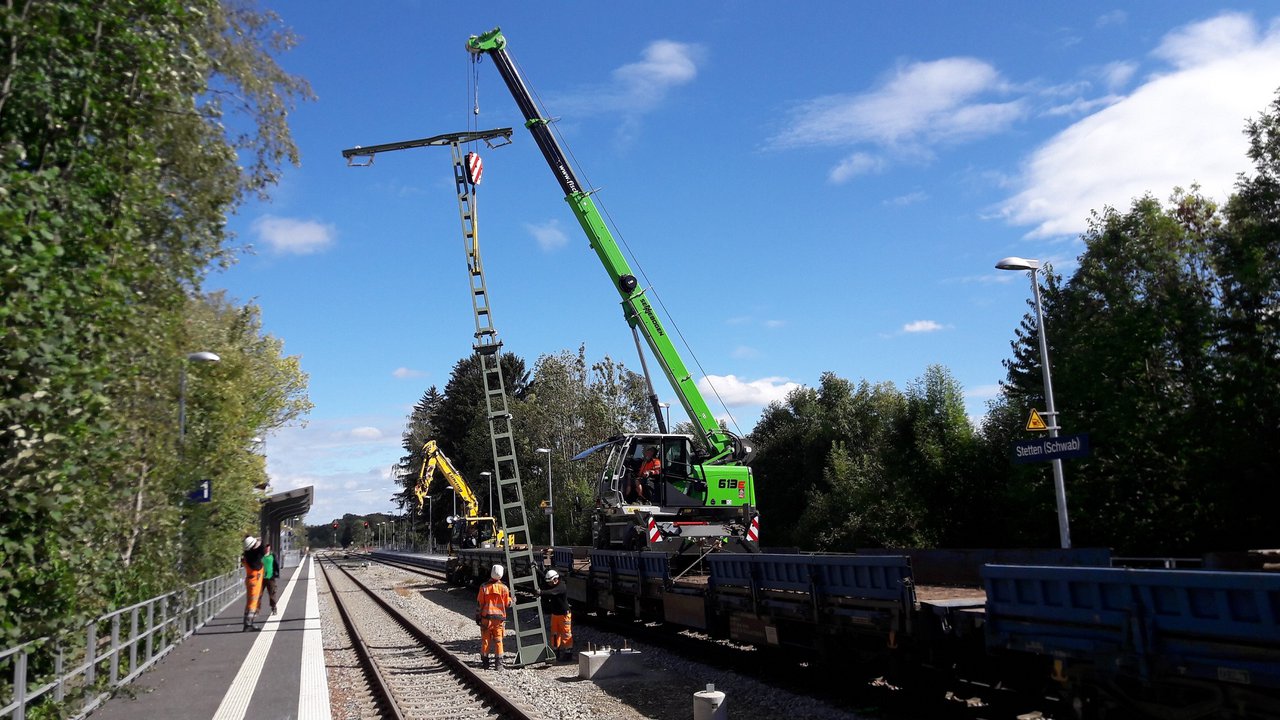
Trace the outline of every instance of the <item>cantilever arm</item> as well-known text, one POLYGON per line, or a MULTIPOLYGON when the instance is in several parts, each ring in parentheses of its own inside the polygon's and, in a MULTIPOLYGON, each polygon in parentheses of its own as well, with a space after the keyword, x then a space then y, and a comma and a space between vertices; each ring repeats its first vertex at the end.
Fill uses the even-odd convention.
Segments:
POLYGON ((372 164, 373 156, 378 153, 419 147, 444 146, 456 143, 461 144, 478 141, 483 141, 491 148, 510 144, 513 132, 512 128, 495 128, 497 129, 444 134, 421 139, 388 143, 370 146, 356 146, 342 151, 343 157, 347 159, 350 165, 365 165, 372 164), (353 159, 367 157, 370 161, 366 163, 356 163, 353 159))

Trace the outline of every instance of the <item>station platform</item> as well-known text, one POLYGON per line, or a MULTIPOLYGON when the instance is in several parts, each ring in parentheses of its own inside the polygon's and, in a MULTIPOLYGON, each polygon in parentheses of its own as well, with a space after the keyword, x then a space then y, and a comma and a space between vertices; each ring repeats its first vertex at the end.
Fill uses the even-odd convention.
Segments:
POLYGON ((88 715, 91 720, 135 720, 139 718, 241 720, 248 718, 278 720, 332 720, 323 649, 315 567, 308 556, 297 567, 287 568, 278 583, 279 596, 277 614, 270 617, 269 599, 263 593, 258 632, 243 630, 243 595, 171 651, 162 661, 88 715))

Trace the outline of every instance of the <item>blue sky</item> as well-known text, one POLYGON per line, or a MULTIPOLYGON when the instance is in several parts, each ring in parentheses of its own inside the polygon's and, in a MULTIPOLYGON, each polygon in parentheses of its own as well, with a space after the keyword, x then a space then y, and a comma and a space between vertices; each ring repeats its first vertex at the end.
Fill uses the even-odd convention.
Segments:
MULTIPOLYGON (((206 284, 262 306, 265 328, 302 359, 315 408, 306 427, 284 428, 265 443, 274 491, 316 485, 313 524, 347 512, 389 511, 399 440, 410 407, 432 383, 443 388, 453 363, 470 350, 473 329, 449 151, 434 147, 379 155, 373 167, 347 168, 340 150, 482 127, 515 127, 514 144, 483 154, 486 170, 477 205, 493 315, 506 349, 528 360, 585 343, 592 359, 607 354, 638 370, 634 346, 613 292, 491 62, 478 66, 479 119, 473 119, 466 37, 501 25, 525 80, 545 104, 569 152, 634 255, 633 263, 690 345, 684 359, 712 383, 743 431, 751 431, 764 405, 829 370, 847 378, 907 384, 933 363, 948 366, 966 389, 970 415, 980 416, 1003 375, 1002 363, 1031 291, 1025 274, 994 270, 994 261, 1010 254, 1044 259, 1071 273, 1090 210, 1198 182, 1210 196, 1225 197, 1237 173, 1248 169, 1242 126, 1269 103, 1280 81, 1280 16, 1266 3, 882 3, 854 2, 438 3, 401 1, 355 4, 269 1, 301 39, 282 64, 310 81, 319 97, 290 116, 303 164, 287 171, 271 202, 244 206, 230 225, 251 252, 206 284)), ((1070 398, 1057 399, 1069 428, 1070 398)))

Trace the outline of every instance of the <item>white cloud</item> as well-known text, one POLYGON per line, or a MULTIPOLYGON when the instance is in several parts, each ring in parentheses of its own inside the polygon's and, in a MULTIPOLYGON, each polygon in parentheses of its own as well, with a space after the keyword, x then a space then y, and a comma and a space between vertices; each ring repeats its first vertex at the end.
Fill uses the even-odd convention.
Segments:
POLYGON ((760 353, 757 349, 748 346, 740 345, 735 348, 731 353, 731 357, 738 359, 746 359, 758 357, 760 353))
POLYGON ((1010 88, 991 64, 973 58, 954 57, 902 65, 876 88, 862 93, 823 96, 802 103, 790 116, 787 126, 767 143, 777 149, 817 146, 872 146, 880 149, 878 155, 860 150, 849 155, 829 172, 830 181, 840 183, 859 175, 880 171, 891 161, 929 159, 932 155, 931 145, 958 143, 1000 132, 1028 113, 1024 100, 997 102, 984 97, 1006 93, 1010 88))
POLYGON ((883 204, 891 206, 904 207, 928 200, 930 195, 922 191, 915 191, 907 194, 886 200, 883 204))
POLYGON ((799 383, 792 382, 782 377, 766 377, 751 381, 741 379, 732 374, 723 376, 713 375, 704 376, 698 383, 698 387, 708 398, 717 397, 728 407, 763 406, 775 401, 782 401, 791 391, 800 387, 799 383))
POLYGON ((1002 387, 998 384, 991 384, 973 387, 965 391, 964 395, 966 399, 977 400, 982 400, 997 397, 1000 393, 1002 387))
POLYGON ((347 436, 352 439, 362 441, 377 440, 382 438, 382 433, 378 428, 369 426, 364 426, 351 429, 347 432, 347 436))
POLYGON ((678 42, 664 39, 651 42, 642 52, 640 60, 620 66, 612 71, 612 83, 604 86, 589 86, 552 98, 550 105, 554 110, 579 117, 591 114, 610 113, 623 115, 632 119, 651 111, 663 103, 672 89, 691 83, 696 78, 699 64, 705 54, 705 49, 697 44, 678 42))
POLYGON ((1123 10, 1118 9, 1106 13, 1098 17, 1095 23, 1096 27, 1101 28, 1116 25, 1123 25, 1127 20, 1127 13, 1123 10))
POLYGON ((1248 168, 1243 125, 1271 102, 1280 72, 1280 31, 1274 25, 1264 37, 1250 17, 1229 13, 1170 32, 1152 54, 1169 64, 1165 71, 1151 76, 1124 98, 1075 123, 1037 149, 1026 162, 1017 192, 1000 206, 1001 215, 1012 224, 1033 226, 1032 237, 1071 235, 1084 231, 1090 211, 1108 205, 1125 208, 1131 199, 1149 193, 1163 198, 1175 187, 1199 183, 1206 194, 1221 198, 1230 192, 1237 173, 1248 168))
POLYGON ((961 276, 947 279, 945 282, 958 282, 967 284, 971 283, 984 284, 1005 284, 1011 282, 1014 278, 1014 274, 1007 271, 999 271, 978 275, 961 276))
POLYGON ((558 219, 553 219, 543 224, 524 223, 526 230, 534 237, 540 248, 544 251, 551 251, 564 247, 568 242, 568 237, 560 228, 558 219))
POLYGON ((770 329, 776 329, 786 326, 786 321, 778 319, 760 319, 757 317, 747 315, 729 317, 725 320, 726 324, 733 326, 758 326, 770 329))
POLYGON ((304 255, 319 252, 326 249, 332 245, 336 236, 335 226, 314 221, 264 215, 252 221, 251 228, 260 241, 264 242, 274 253, 304 255))
POLYGON ((919 320, 905 324, 902 328, 902 332, 907 333, 921 333, 938 331, 944 329, 944 325, 932 320, 919 320))
POLYGON ((855 152, 847 157, 829 171, 828 177, 831 182, 839 184, 858 176, 878 172, 884 169, 886 164, 883 158, 878 157, 861 152, 855 152))
POLYGON ((392 372, 392 376, 398 379, 404 379, 421 377, 427 374, 423 371, 417 370, 404 367, 400 367, 392 372))
POLYGON ((274 433, 266 445, 268 471, 273 493, 308 486, 314 486, 315 500, 308 521, 314 525, 348 513, 365 513, 391 510, 391 496, 399 490, 390 470, 402 453, 398 428, 403 427, 403 414, 392 417, 335 418, 311 421, 306 427, 291 426, 274 433))
POLYGON ((621 91, 615 98, 621 108, 630 111, 645 111, 659 104, 671 88, 686 84, 694 80, 697 74, 697 59, 702 53, 700 46, 666 40, 658 40, 649 44, 642 53, 642 60, 622 66, 613 71, 613 76, 621 91))
POLYGON ((1053 106, 1044 111, 1045 116, 1082 116, 1101 108, 1115 103, 1123 98, 1115 95, 1108 95, 1091 99, 1075 98, 1072 102, 1053 106))
POLYGON ((1114 91, 1126 86, 1137 72, 1138 64, 1132 61, 1116 61, 1103 66, 1099 71, 1099 75, 1108 89, 1114 91))
POLYGON ((1259 42, 1257 26, 1251 17, 1237 13, 1224 13, 1212 19, 1192 24, 1175 30, 1166 35, 1152 55, 1165 60, 1181 70, 1214 63, 1220 60, 1231 59, 1239 55, 1241 51, 1256 46, 1259 42))

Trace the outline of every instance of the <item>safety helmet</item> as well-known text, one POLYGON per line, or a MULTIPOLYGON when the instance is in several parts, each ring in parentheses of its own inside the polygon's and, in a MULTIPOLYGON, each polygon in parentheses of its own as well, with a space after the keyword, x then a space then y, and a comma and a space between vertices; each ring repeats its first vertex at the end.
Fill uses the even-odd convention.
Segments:
POLYGON ((490 575, 492 579, 496 580, 500 580, 503 576, 504 572, 504 567, 500 564, 494 564, 491 569, 490 575))
POLYGON ((545 580, 548 582, 552 582, 558 579, 559 575, 556 570, 552 569, 547 571, 545 575, 545 580))
POLYGON ((244 540, 244 550, 246 551, 251 550, 257 547, 260 541, 251 536, 246 536, 244 540))

